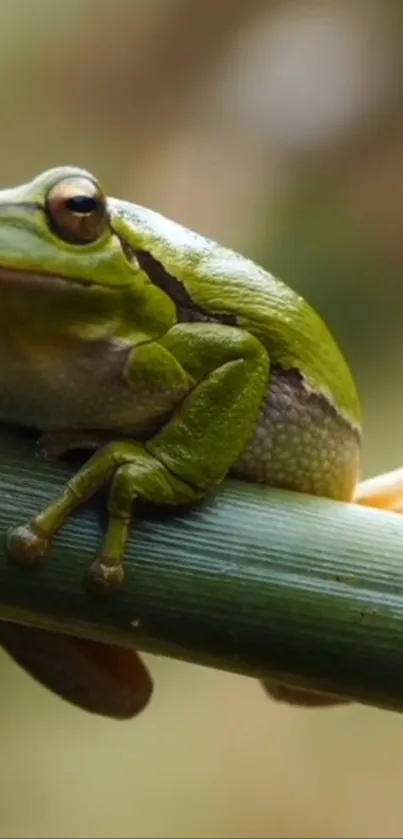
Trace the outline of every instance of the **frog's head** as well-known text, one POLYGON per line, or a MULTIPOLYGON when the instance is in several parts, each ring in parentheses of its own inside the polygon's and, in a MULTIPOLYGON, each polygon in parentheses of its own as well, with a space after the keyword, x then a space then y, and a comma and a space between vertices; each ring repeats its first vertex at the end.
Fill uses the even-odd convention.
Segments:
POLYGON ((124 245, 112 228, 108 200, 96 179, 89 172, 71 167, 62 167, 50 170, 38 176, 31 182, 15 188, 0 191, 0 270, 9 269, 29 273, 37 273, 44 277, 57 277, 84 284, 97 284, 108 287, 124 286, 132 282, 133 274, 139 268, 126 258, 124 245))
POLYGON ((153 290, 140 270, 138 262, 121 232, 117 233, 114 223, 114 202, 105 195, 100 185, 93 175, 81 169, 70 167, 59 167, 43 173, 27 184, 0 192, 0 299, 3 311, 2 321, 12 312, 6 313, 8 302, 14 316, 27 308, 50 326, 53 318, 55 328, 59 328, 62 318, 66 322, 86 321, 90 330, 91 320, 100 324, 102 319, 122 318, 122 312, 130 309, 131 330, 148 335, 158 330, 153 324, 153 311, 159 307, 159 300, 154 307, 153 290), (143 323, 145 311, 148 323, 143 323))

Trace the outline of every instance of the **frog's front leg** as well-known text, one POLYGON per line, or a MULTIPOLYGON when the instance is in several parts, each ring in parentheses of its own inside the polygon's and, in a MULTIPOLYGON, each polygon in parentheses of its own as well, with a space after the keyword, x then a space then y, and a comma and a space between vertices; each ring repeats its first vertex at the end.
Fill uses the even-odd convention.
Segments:
MULTIPOLYGON (((98 557, 90 568, 91 581, 99 591, 112 591, 119 587, 123 578, 123 563, 126 543, 131 522, 133 501, 139 499, 161 505, 176 505, 202 498, 206 491, 222 481, 253 435, 269 376, 269 359, 266 351, 258 340, 240 329, 219 324, 179 324, 172 328, 160 342, 165 351, 165 358, 171 356, 173 372, 181 365, 194 385, 165 426, 145 444, 131 441, 112 443, 99 450, 69 482, 59 497, 29 523, 16 528, 9 535, 9 551, 16 560, 24 564, 35 564, 44 557, 52 539, 73 511, 96 492, 107 480, 112 479, 108 505, 109 518, 106 535, 98 557)), ((132 381, 137 381, 136 356, 134 352, 131 373, 132 381)))

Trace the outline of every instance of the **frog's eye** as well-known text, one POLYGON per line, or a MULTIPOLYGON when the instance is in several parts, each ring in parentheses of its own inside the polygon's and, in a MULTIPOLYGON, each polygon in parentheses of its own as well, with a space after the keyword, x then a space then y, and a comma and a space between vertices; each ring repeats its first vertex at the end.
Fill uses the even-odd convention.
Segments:
POLYGON ((89 178, 81 177, 69 177, 59 182, 51 188, 46 198, 46 211, 50 225, 55 233, 68 243, 80 245, 93 243, 99 239, 108 227, 109 222, 105 196, 99 186, 89 178))

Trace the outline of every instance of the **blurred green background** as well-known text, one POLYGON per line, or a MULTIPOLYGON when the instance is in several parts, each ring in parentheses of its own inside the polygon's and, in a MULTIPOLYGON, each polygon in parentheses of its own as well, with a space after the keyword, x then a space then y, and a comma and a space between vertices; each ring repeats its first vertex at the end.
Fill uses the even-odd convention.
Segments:
MULTIPOLYGON (((403 273, 403 3, 399 0, 292 0, 68 0, 2 0, 0 7, 0 184, 13 185, 50 166, 71 162, 94 170, 110 193, 148 205, 259 260, 309 298, 328 321, 353 364, 363 401, 365 425, 364 475, 402 463, 403 273)), ((66 706, 33 682, 3 655, 1 661, 0 835, 6 837, 272 837, 403 836, 403 717, 360 707, 326 711, 296 710, 269 702, 254 681, 152 657, 148 660, 157 687, 152 705, 137 722, 121 724, 94 719, 66 706)))

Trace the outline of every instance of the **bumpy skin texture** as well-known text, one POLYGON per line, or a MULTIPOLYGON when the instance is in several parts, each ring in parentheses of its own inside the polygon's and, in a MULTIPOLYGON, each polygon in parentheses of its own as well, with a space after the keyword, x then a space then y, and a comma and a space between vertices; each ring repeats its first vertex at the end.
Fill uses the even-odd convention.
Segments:
POLYGON ((13 533, 8 544, 16 560, 29 563, 41 561, 53 537, 70 513, 106 481, 110 481, 108 532, 90 573, 97 590, 113 590, 122 583, 124 550, 129 531, 132 505, 136 498, 171 505, 199 499, 229 474, 265 484, 347 500, 352 497, 359 471, 360 441, 360 410, 353 378, 326 326, 302 298, 253 262, 144 208, 105 197, 91 174, 67 167, 47 172, 28 184, 0 194, 0 420, 31 426, 47 434, 46 447, 59 453, 89 442, 99 449, 51 505, 13 533))
POLYGON ((360 439, 358 431, 352 430, 351 424, 337 412, 334 407, 323 395, 315 393, 308 389, 301 374, 296 371, 287 371, 272 368, 269 388, 262 405, 260 417, 254 436, 234 470, 237 476, 249 480, 317 495, 349 500, 356 482, 359 463, 360 439))

